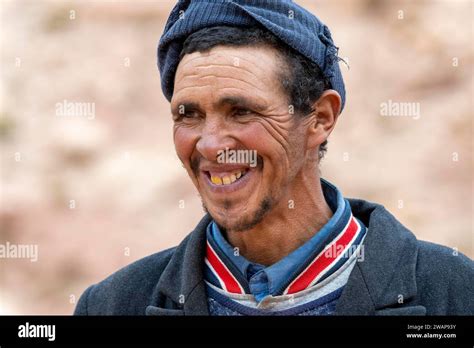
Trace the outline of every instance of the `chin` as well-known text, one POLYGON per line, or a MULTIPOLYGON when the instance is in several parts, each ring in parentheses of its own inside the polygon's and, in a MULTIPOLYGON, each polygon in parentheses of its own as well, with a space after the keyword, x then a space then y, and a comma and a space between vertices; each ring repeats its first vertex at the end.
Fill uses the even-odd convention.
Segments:
POLYGON ((241 224, 243 218, 241 215, 232 213, 220 211, 214 212, 211 211, 209 212, 214 221, 220 226, 227 230, 234 230, 237 226, 241 224))
POLYGON ((267 198, 263 199, 258 208, 249 211, 245 209, 247 212, 243 217, 242 210, 235 209, 231 212, 221 209, 216 213, 209 211, 210 214, 216 223, 227 231, 238 232, 245 231, 255 227, 256 226, 261 223, 270 211, 273 206, 271 199, 267 198))

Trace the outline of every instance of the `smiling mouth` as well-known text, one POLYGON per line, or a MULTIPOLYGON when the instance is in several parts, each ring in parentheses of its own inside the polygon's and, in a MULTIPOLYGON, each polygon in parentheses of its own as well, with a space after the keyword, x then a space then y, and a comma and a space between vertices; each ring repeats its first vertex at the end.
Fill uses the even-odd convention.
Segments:
POLYGON ((217 186, 223 186, 230 185, 241 180, 247 174, 249 170, 247 169, 242 169, 244 170, 239 170, 232 173, 228 173, 224 175, 223 173, 213 173, 209 171, 205 171, 205 173, 208 177, 210 179, 211 183, 217 186))

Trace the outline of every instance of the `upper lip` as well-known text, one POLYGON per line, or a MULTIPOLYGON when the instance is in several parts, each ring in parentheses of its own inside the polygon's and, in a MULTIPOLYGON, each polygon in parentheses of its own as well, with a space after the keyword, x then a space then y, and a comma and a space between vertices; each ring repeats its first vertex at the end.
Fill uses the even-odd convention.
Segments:
POLYGON ((222 164, 220 165, 202 165, 200 169, 202 171, 208 172, 219 173, 236 172, 248 169, 250 167, 240 164, 222 164))

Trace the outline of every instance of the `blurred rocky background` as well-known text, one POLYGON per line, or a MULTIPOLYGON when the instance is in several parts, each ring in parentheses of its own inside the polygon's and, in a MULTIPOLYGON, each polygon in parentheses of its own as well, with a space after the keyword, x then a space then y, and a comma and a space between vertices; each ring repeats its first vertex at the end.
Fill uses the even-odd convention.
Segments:
MULTIPOLYGON (((38 245, 38 260, 0 258, 0 314, 70 314, 85 287, 99 281, 116 270, 142 257, 177 244, 196 225, 203 213, 199 198, 175 154, 169 105, 162 95, 156 61, 156 46, 174 1, 19 1, 1 0, 0 169, 0 243, 38 245), (94 111, 71 114, 58 111, 69 102, 86 104, 94 111)), ((345 195, 380 202, 421 239, 443 244, 473 257, 473 167, 472 163, 473 83, 473 3, 469 1, 355 1, 345 0, 321 1, 299 0, 300 4, 319 16, 331 29, 336 43, 350 68, 341 63, 348 93, 347 105, 329 142, 329 150, 321 168, 324 177, 338 185, 345 195), (383 116, 381 108, 391 101, 417 103, 420 117, 383 116)))

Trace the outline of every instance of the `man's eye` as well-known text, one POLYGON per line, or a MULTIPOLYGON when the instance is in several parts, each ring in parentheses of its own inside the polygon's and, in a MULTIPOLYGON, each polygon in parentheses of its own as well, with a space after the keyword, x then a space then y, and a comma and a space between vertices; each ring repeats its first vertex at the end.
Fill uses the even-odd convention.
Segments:
POLYGON ((239 116, 243 116, 252 114, 252 111, 247 109, 241 108, 234 110, 234 115, 239 116))
POLYGON ((196 111, 186 111, 183 115, 184 118, 194 118, 199 117, 199 113, 196 111))
POLYGON ((189 110, 190 111, 185 111, 177 114, 175 118, 173 119, 176 121, 184 119, 192 119, 197 118, 199 117, 199 113, 197 111, 189 110))

